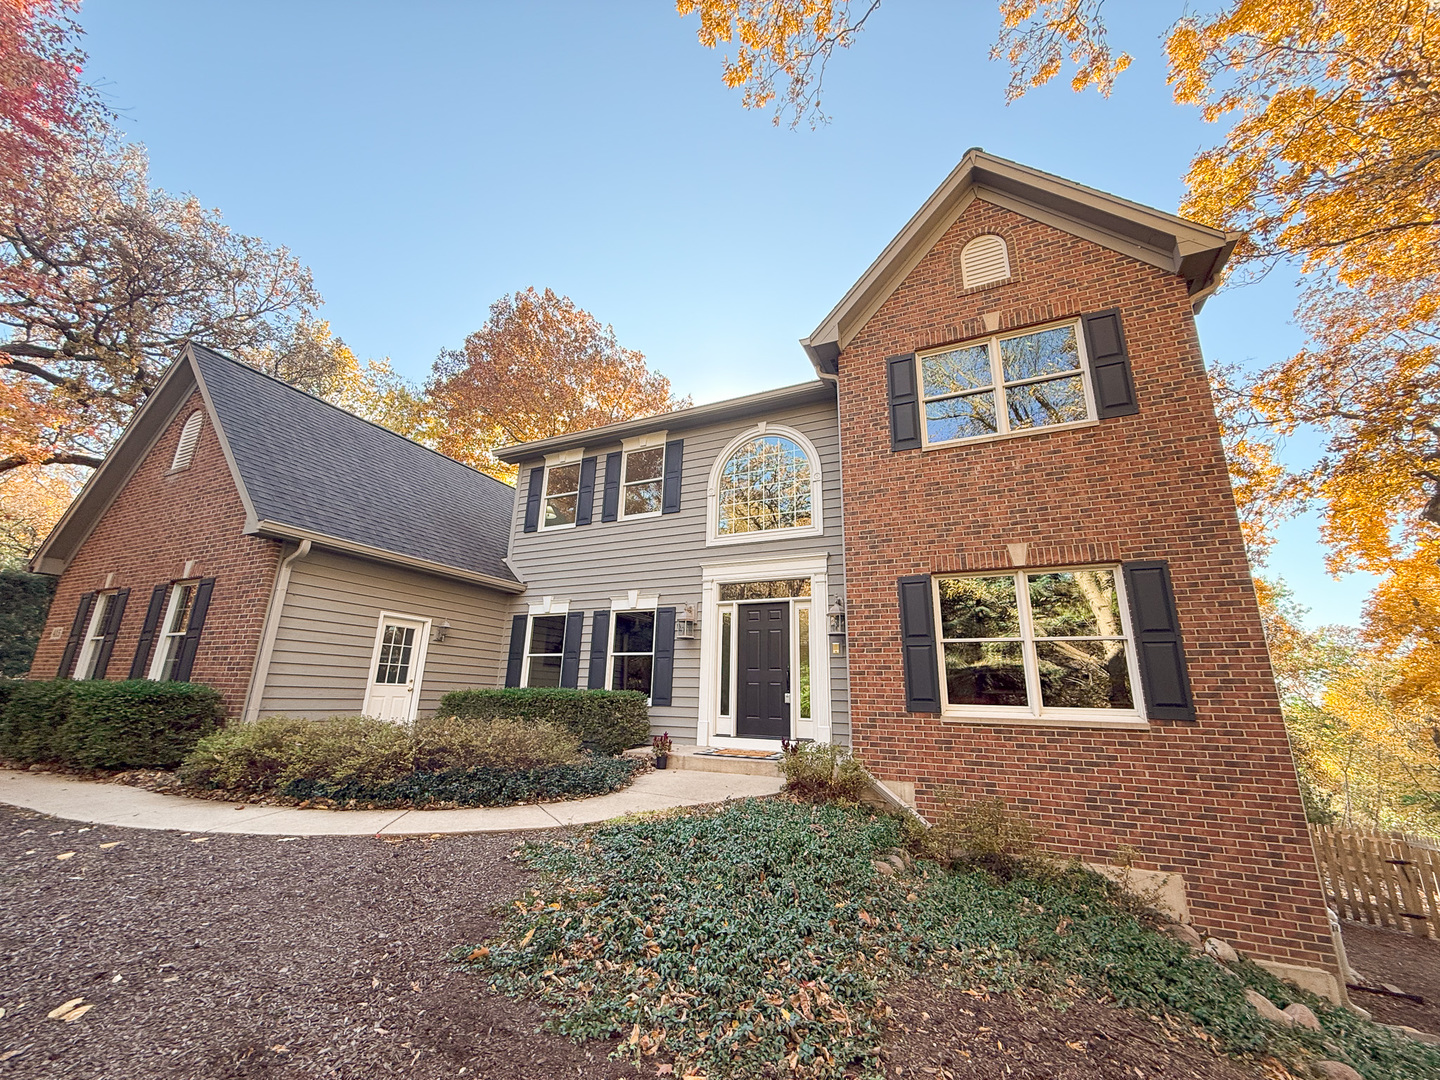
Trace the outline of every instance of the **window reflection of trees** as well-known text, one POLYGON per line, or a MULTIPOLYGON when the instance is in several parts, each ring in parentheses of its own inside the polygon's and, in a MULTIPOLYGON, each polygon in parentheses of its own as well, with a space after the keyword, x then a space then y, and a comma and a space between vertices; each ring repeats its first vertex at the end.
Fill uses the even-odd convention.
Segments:
POLYGON ((1134 709, 1134 703, 1114 570, 1108 569, 942 579, 939 583, 940 617, 948 700, 951 705, 988 705, 1038 708, 1134 709), (1025 653, 1030 654, 1038 678, 1040 702, 1032 701, 1025 675, 1025 653), (1028 626, 1024 624, 1017 584, 1023 581, 1029 608, 1028 626))
POLYGON ((748 440, 733 452, 722 469, 718 497, 718 533, 725 535, 806 527, 812 523, 810 458, 797 443, 783 436, 767 435, 748 440))

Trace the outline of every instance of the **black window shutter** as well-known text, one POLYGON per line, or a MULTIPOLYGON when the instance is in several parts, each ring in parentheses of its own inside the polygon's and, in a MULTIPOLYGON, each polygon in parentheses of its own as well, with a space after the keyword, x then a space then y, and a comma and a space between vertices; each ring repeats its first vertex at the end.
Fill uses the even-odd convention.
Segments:
POLYGON ((1083 319, 1086 345, 1096 402, 1097 417, 1102 419, 1138 413, 1139 408, 1118 308, 1086 315, 1083 319))
POLYGON ((938 679, 938 664, 933 613, 931 577, 927 574, 901 577, 898 582, 901 634, 907 710, 916 713, 940 713, 941 707, 938 679))
POLYGON ((515 614, 512 619, 512 623, 505 680, 505 686, 511 688, 519 687, 523 665, 525 639, 528 625, 528 614, 515 614))
POLYGON ((681 487, 683 467, 683 440, 673 440, 665 443, 662 503, 662 514, 678 513, 681 508, 681 487))
POLYGON ((561 688, 577 688, 581 653, 581 641, 583 633, 584 613, 579 610, 567 614, 564 632, 562 651, 562 663, 560 683, 561 688))
POLYGON ((72 675, 77 653, 86 634, 97 593, 92 591, 81 595, 70 633, 60 661, 57 678, 67 678, 72 675))
POLYGON ((104 636, 98 651, 93 673, 95 679, 105 679, 108 669, 108 665, 121 625, 130 590, 122 589, 115 594, 103 631, 104 636))
POLYGON ((542 490, 545 470, 543 464, 532 468, 530 472, 523 529, 524 533, 532 533, 538 531, 542 498, 542 490))
POLYGON ((1168 565, 1164 560, 1125 562, 1123 570, 1144 694, 1146 715, 1149 719, 1188 721, 1196 719, 1168 565))
POLYGON ((592 616, 591 642, 587 685, 589 689, 605 689, 607 681, 606 676, 610 631, 610 610, 596 610, 592 616))
POLYGON ((671 706, 672 696, 676 611, 676 607, 662 607, 657 609, 654 628, 651 698, 652 706, 671 706))
POLYGON ((892 451, 916 449, 922 446, 920 408, 917 386, 916 355, 910 353, 886 358, 887 369, 892 451))
POLYGON ((618 451, 607 454, 606 458, 603 491, 602 522, 610 522, 618 520, 619 500, 621 484, 621 473, 623 453, 618 451))
POLYGON ((579 483, 578 500, 575 523, 578 527, 588 525, 592 522, 596 468, 598 459, 593 455, 582 460, 579 483))
POLYGON ((155 635, 171 585, 161 584, 154 587, 130 669, 128 678, 135 679, 146 678, 155 635))
POLYGON ((174 682, 188 682, 208 611, 216 578, 205 578, 197 585, 185 633, 182 640, 174 674, 174 682))

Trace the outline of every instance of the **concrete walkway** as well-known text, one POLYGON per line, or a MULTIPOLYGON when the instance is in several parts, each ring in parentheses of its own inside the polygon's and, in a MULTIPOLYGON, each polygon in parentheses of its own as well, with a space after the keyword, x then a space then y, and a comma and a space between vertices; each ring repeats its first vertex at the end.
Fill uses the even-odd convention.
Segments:
POLYGON ((0 771, 0 802, 70 820, 127 827, 192 832, 308 836, 339 835, 417 835, 542 829, 604 821, 630 813, 722 802, 730 799, 775 794, 784 786, 779 778, 670 770, 647 773, 622 791, 582 800, 506 807, 447 810, 400 810, 340 811, 228 803, 162 794, 124 785, 74 779, 60 774, 0 771))

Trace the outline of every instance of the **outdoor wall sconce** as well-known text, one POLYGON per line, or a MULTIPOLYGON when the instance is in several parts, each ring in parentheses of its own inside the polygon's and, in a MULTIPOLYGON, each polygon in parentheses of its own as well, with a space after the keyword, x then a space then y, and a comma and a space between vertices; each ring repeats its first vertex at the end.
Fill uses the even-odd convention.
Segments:
POLYGON ((833 600, 832 607, 828 614, 828 630, 832 656, 844 655, 846 646, 846 615, 843 597, 837 596, 833 600))
POLYGON ((693 605, 687 604, 676 621, 676 638, 687 640, 695 639, 698 635, 699 626, 693 605))
POLYGON ((451 627, 448 621, 443 620, 435 626, 432 631, 431 642, 436 644, 445 642, 451 627))

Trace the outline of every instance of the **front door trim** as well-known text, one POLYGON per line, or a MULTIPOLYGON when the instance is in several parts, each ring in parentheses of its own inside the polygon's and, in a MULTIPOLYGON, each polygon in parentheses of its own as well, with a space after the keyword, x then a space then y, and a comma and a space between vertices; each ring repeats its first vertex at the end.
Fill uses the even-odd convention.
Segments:
POLYGON ((823 625, 817 621, 829 607, 827 570, 829 557, 825 552, 760 556, 733 562, 718 562, 702 566, 700 704, 697 728, 697 743, 702 746, 728 746, 740 748, 775 748, 775 741, 736 737, 733 718, 719 718, 719 585, 758 580, 807 577, 811 583, 811 711, 815 741, 831 741, 831 695, 828 641, 823 625))
POLYGON ((413 685, 406 722, 413 723, 417 715, 432 624, 432 620, 426 617, 395 612, 383 611, 379 614, 373 648, 366 674, 365 694, 361 712, 368 712, 375 683, 375 679, 386 623, 412 623, 420 625, 416 635, 417 640, 412 660, 413 685))

